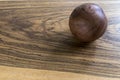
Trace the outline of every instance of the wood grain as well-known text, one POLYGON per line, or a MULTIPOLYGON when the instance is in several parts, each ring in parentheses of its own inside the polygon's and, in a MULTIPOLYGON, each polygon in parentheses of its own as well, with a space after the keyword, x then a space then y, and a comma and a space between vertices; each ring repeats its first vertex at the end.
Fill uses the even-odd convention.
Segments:
POLYGON ((1 73, 0 74, 0 79, 3 80, 16 80, 14 79, 21 80, 62 80, 60 79, 65 80, 81 80, 79 79, 86 80, 120 80, 117 78, 113 78, 103 77, 91 75, 82 74, 70 73, 66 72, 62 72, 47 70, 41 70, 33 69, 19 68, 12 67, 0 66, 0 72, 3 72, 1 73))
POLYGON ((58 0, 60 1, 54 0, 42 0, 38 1, 1 1, 0 4, 0 65, 16 67, 29 68, 48 70, 67 72, 90 75, 115 78, 120 78, 120 24, 120 0, 113 1, 113 0, 109 1, 109 0, 104 1, 104 0, 99 1, 97 0, 89 0, 91 1, 83 0, 85 1, 79 0, 58 0), (102 37, 98 40, 92 43, 88 44, 84 44, 80 43, 74 39, 69 29, 68 22, 69 16, 73 9, 77 6, 83 3, 87 3, 89 2, 96 3, 100 5, 104 10, 108 18, 109 25, 107 30, 103 37, 102 37))

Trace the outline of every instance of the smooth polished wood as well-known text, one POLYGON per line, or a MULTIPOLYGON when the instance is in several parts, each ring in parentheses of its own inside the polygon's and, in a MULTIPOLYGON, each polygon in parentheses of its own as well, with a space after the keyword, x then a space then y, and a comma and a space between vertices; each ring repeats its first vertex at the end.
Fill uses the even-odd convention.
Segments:
POLYGON ((15 80, 13 79, 22 80, 62 80, 60 79, 65 80, 81 80, 79 79, 86 80, 119 80, 119 78, 113 78, 103 77, 91 75, 81 74, 72 73, 66 72, 62 72, 47 70, 40 70, 32 69, 20 68, 8 67, 4 66, 0 66, 0 73, 1 71, 0 75, 0 79, 3 80, 15 80))
MULTIPOLYGON (((117 1, 111 0, 105 0, 107 1, 101 0, 102 1, 94 0, 73 0, 44 0, 36 1, 28 0, 26 1, 1 1, 0 4, 0 62, 1 68, 0 66, 0 71, 4 76, 3 78, 0 74, 0 78, 5 80, 9 80, 13 79, 14 76, 19 79, 25 78, 24 75, 28 75, 33 73, 33 74, 33 78, 31 74, 31 80, 35 80, 34 76, 35 77, 40 77, 39 80, 43 80, 44 76, 38 76, 41 75, 46 74, 45 78, 46 77, 49 76, 49 71, 51 75, 52 73, 53 79, 50 80, 57 80, 61 78, 66 79, 64 76, 59 77, 62 73, 61 74, 62 71, 65 76, 67 76, 71 77, 71 80, 73 80, 72 76, 83 80, 96 80, 96 76, 98 80, 102 80, 100 79, 109 80, 119 80, 120 78, 120 0, 115 0, 117 1), (108 18, 108 28, 105 34, 101 38, 94 42, 89 44, 86 44, 80 43, 76 40, 74 38, 71 33, 69 29, 68 22, 69 16, 73 9, 77 6, 83 3, 90 3, 88 2, 98 4, 102 7, 106 14, 108 18), (5 75, 9 75, 12 77, 6 78, 5 79, 5 75), (30 71, 29 73, 25 72, 29 67, 30 71), (37 69, 39 75, 36 75, 37 74, 37 69), (10 67, 5 67, 5 66, 9 66, 10 67), (8 72, 8 74, 5 73, 8 72), (4 69, 5 71, 2 70, 4 69), (13 70, 14 72, 11 71, 13 70), (16 74, 19 73, 21 74, 16 74), (18 69, 19 68, 19 72, 18 69)), ((49 78, 44 79, 49 80, 49 78)))

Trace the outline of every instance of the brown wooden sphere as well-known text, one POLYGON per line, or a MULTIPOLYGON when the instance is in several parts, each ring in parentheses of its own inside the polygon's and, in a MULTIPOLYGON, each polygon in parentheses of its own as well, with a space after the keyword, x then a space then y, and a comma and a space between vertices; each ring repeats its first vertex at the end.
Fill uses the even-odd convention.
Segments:
POLYGON ((69 23, 70 29, 73 35, 81 42, 91 42, 97 39, 103 35, 107 27, 107 19, 102 9, 99 5, 92 3, 86 3, 84 4, 83 4, 75 8, 71 14, 69 19, 69 23))

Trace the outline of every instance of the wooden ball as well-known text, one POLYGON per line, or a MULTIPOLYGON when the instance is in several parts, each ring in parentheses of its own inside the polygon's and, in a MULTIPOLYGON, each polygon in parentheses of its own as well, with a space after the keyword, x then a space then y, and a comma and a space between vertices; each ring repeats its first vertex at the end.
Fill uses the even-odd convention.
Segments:
POLYGON ((107 26, 107 19, 104 13, 102 8, 98 5, 93 3, 86 3, 84 4, 83 4, 75 8, 71 14, 69 19, 69 23, 70 29, 73 35, 81 42, 91 42, 97 39, 103 35, 106 30, 107 26))

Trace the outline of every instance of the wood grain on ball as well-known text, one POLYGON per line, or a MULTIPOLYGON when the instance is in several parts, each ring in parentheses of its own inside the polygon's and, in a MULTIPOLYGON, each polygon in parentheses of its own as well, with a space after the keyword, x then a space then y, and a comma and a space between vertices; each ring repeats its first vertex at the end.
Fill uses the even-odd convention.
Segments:
POLYGON ((92 3, 86 3, 84 4, 79 6, 75 8, 71 14, 69 21, 69 23, 70 29, 74 36, 78 39, 79 39, 80 42, 91 42, 97 39, 103 35, 107 27, 107 19, 102 9, 99 5, 92 3))

